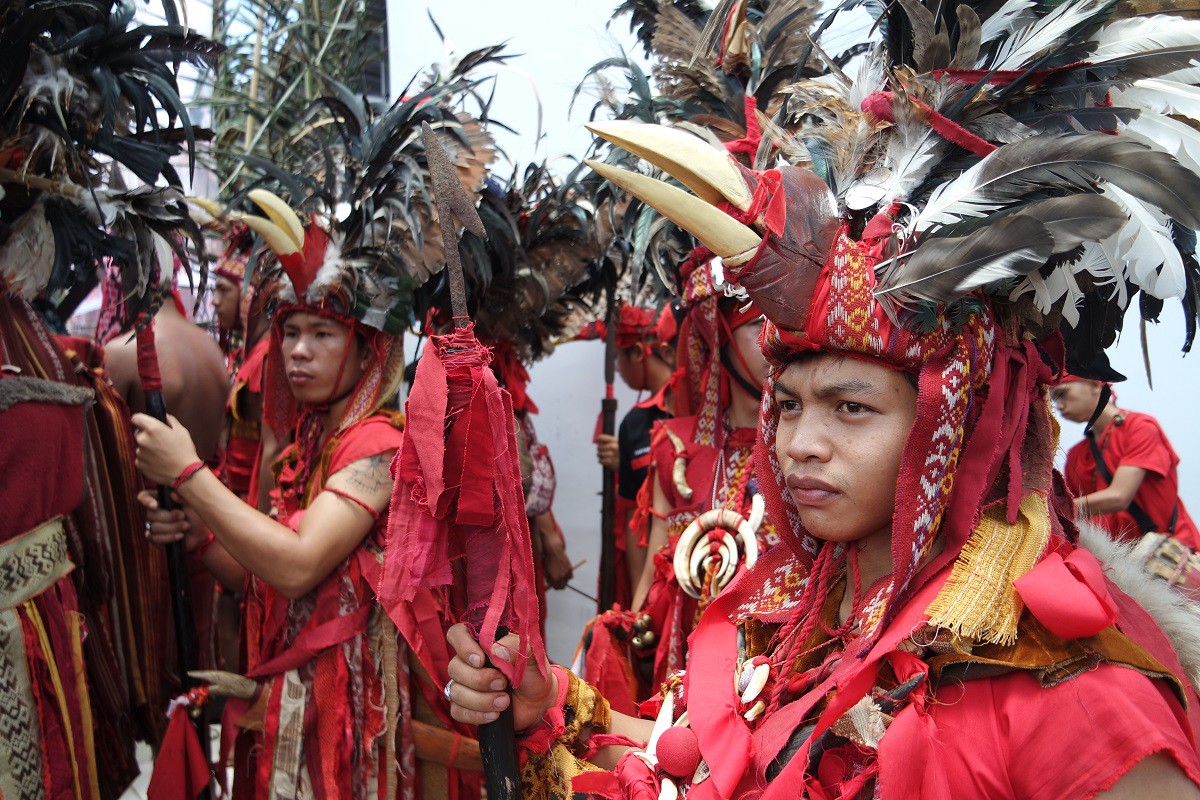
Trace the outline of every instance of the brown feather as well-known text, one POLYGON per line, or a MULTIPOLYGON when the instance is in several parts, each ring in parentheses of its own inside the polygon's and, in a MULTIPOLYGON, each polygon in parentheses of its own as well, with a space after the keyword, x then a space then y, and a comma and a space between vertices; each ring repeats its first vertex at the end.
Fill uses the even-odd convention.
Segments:
POLYGON ((959 36, 954 56, 948 65, 948 69, 973 69, 978 59, 981 42, 981 23, 979 17, 971 7, 963 2, 956 7, 956 13, 958 22, 959 36))

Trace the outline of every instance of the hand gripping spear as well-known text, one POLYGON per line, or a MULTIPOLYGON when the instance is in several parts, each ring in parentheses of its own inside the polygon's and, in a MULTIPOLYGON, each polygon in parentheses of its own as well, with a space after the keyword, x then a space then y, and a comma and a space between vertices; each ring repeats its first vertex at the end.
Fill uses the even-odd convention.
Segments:
MULTIPOLYGON (((452 164, 427 123, 422 125, 422 137, 432 179, 446 256, 455 328, 451 334, 432 337, 419 363, 407 404, 404 442, 393 463, 394 488, 389 517, 387 542, 378 598, 400 627, 418 587, 452 584, 451 559, 462 557, 466 566, 467 623, 487 654, 497 640, 511 631, 519 635, 520 645, 512 663, 498 659, 496 665, 515 687, 522 680, 528 652, 534 653, 539 670, 544 669, 528 522, 525 515, 511 401, 490 370, 491 352, 476 339, 466 305, 465 290, 454 220, 476 235, 485 236, 483 225, 452 164)), ((519 778, 511 704, 496 721, 479 727, 479 740, 489 800, 514 800, 519 797, 519 778)))
MULTIPOLYGON (((174 625, 179 673, 184 694, 199 684, 191 673, 198 668, 198 640, 191 602, 185 551, 182 542, 172 542, 166 545, 166 551, 172 614, 174 625)), ((166 407, 162 392, 162 382, 155 344, 153 319, 149 319, 137 332, 137 367, 148 415, 169 426, 166 407)), ((205 761, 208 761, 208 726, 203 704, 198 702, 186 709, 196 730, 205 761)), ((179 508, 171 496, 171 487, 159 485, 157 489, 158 506, 165 511, 179 508)), ((208 797, 207 788, 202 796, 208 797)), ((175 713, 187 713, 182 709, 175 713)))

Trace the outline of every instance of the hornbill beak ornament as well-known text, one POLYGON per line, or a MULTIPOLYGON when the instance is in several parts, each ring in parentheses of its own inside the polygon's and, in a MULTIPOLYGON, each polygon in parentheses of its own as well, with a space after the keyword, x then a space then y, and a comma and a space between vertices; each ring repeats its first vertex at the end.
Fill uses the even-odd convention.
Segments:
POLYGON ((727 154, 717 150, 699 138, 684 132, 662 126, 621 122, 591 123, 587 128, 605 140, 641 157, 683 183, 694 195, 656 179, 593 160, 585 162, 597 173, 654 208, 696 237, 704 246, 723 259, 735 265, 748 261, 761 244, 761 237, 751 228, 737 221, 719 208, 718 203, 727 202, 743 212, 751 205, 753 173, 747 173, 727 154))
POLYGON ((823 180, 810 170, 789 165, 759 173, 742 167, 733 157, 685 131, 654 125, 623 122, 591 123, 588 128, 602 138, 641 157, 684 184, 692 193, 656 179, 592 160, 586 163, 600 175, 649 205, 698 239, 707 249, 722 259, 727 279, 742 286, 759 309, 782 328, 803 331, 808 321, 809 301, 841 222, 835 197, 823 180))

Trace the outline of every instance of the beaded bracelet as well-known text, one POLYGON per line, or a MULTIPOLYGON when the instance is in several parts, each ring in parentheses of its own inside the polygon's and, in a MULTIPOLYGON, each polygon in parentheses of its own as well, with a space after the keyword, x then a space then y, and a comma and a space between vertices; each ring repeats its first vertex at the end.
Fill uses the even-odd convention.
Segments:
POLYGON ((172 491, 178 492, 183 484, 192 478, 201 470, 207 467, 203 461, 196 461, 184 468, 172 483, 172 491))

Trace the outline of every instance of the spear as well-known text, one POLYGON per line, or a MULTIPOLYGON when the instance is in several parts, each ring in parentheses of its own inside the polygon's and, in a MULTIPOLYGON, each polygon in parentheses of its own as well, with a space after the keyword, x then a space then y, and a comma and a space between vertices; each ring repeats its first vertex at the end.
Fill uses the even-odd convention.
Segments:
MULTIPOLYGON (((176 541, 166 545, 169 587, 181 686, 184 694, 199 684, 190 673, 198 668, 198 641, 191 601, 184 543, 176 541)), ((167 410, 162 391, 162 382, 155 343, 152 317, 137 332, 137 368, 145 400, 146 413, 168 426, 167 410)), ((189 713, 207 762, 208 758, 208 725, 203 703, 197 703, 175 713, 189 713)), ((172 497, 170 486, 158 485, 157 490, 158 506, 164 510, 176 510, 178 506, 172 497)), ((203 796, 208 797, 207 789, 203 796)))
MULTIPOLYGON (((532 549, 521 487, 511 400, 490 369, 490 351, 476 340, 467 310, 465 288, 454 220, 479 237, 487 233, 455 169, 427 123, 422 125, 422 136, 442 232, 455 330, 445 336, 432 336, 418 366, 406 407, 408 423, 404 443, 393 465, 395 483, 389 517, 387 545, 378 595, 387 612, 399 621, 412 612, 408 606, 419 587, 445 585, 454 581, 449 561, 461 555, 465 564, 467 608, 464 620, 486 652, 511 630, 519 635, 521 645, 512 663, 503 660, 496 664, 514 686, 523 675, 527 651, 542 652, 533 575, 532 549)), ((496 721, 479 727, 479 742, 489 800, 518 800, 520 784, 511 703, 496 721)))
MULTIPOLYGON (((598 614, 611 609, 615 600, 615 560, 616 552, 615 529, 615 473, 609 466, 602 466, 601 548, 598 614)), ((610 284, 607 289, 605 352, 604 370, 606 387, 601 406, 601 428, 603 435, 614 436, 617 404, 614 394, 616 347, 616 331, 619 315, 614 297, 614 287, 610 284)))

